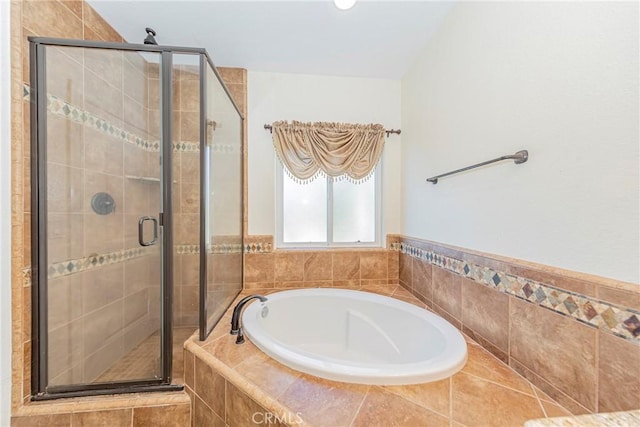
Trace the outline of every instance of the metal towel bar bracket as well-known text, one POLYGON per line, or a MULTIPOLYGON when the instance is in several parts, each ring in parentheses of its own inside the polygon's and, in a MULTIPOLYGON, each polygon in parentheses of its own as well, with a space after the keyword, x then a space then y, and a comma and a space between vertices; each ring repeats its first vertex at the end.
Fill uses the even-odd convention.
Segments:
POLYGON ((442 174, 429 178, 425 181, 437 184, 439 179, 440 178, 448 176, 469 170, 493 163, 500 161, 507 160, 514 160, 514 164, 520 164, 525 163, 528 159, 528 150, 521 150, 512 155, 507 155, 483 162, 466 167, 442 174))

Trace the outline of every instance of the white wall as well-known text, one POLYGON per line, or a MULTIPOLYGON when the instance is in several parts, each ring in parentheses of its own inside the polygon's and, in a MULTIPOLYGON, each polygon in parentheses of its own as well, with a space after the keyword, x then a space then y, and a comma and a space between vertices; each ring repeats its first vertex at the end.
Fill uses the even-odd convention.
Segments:
MULTIPOLYGON (((400 82, 392 80, 258 72, 248 71, 248 175, 249 221, 248 230, 251 235, 275 235, 275 176, 276 158, 270 133, 262 126, 280 120, 319 121, 365 123, 380 123, 389 128, 400 128, 400 82)), ((400 184, 401 136, 391 135, 386 141, 383 157, 383 235, 401 232, 401 197, 400 184)))
POLYGON ((638 3, 470 2, 457 4, 402 81, 402 124, 403 136, 404 234, 412 236, 637 283, 639 279, 639 212, 638 3), (519 150, 528 148, 531 159, 523 165, 501 164, 442 180, 436 186, 425 182, 426 177, 519 150))
POLYGON ((11 227, 11 129, 11 115, 10 110, 11 106, 10 37, 10 2, 0 2, 0 425, 10 425, 11 387, 11 227))

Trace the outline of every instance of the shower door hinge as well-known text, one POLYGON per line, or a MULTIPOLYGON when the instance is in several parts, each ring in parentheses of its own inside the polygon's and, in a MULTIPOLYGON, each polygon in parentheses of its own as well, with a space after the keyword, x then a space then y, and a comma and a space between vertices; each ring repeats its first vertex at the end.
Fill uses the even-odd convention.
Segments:
POLYGON ((164 216, 162 212, 160 212, 159 215, 159 224, 160 226, 164 226, 164 216))

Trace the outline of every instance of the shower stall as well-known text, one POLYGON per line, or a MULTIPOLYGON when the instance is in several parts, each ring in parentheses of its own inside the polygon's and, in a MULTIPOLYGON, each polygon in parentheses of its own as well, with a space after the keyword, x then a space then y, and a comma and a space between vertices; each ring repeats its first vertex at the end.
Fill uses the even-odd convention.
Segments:
POLYGON ((197 328, 203 340, 242 288, 243 184, 243 117, 205 49, 39 38, 30 38, 30 85, 25 87, 25 97, 31 97, 32 281, 32 399, 181 388, 182 344, 197 328))

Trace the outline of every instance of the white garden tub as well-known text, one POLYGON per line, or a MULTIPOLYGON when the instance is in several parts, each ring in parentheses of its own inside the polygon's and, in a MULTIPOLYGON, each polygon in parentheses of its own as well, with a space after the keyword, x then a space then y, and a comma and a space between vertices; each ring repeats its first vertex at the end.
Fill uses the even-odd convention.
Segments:
POLYGON ((459 371, 466 364, 467 354, 466 342, 458 330, 439 316, 408 303, 376 294, 351 290, 315 288, 285 291, 269 294, 267 303, 253 302, 245 309, 242 319, 245 333, 255 345, 268 355, 290 368, 328 379, 352 383, 386 385, 416 384, 444 379, 459 371))

